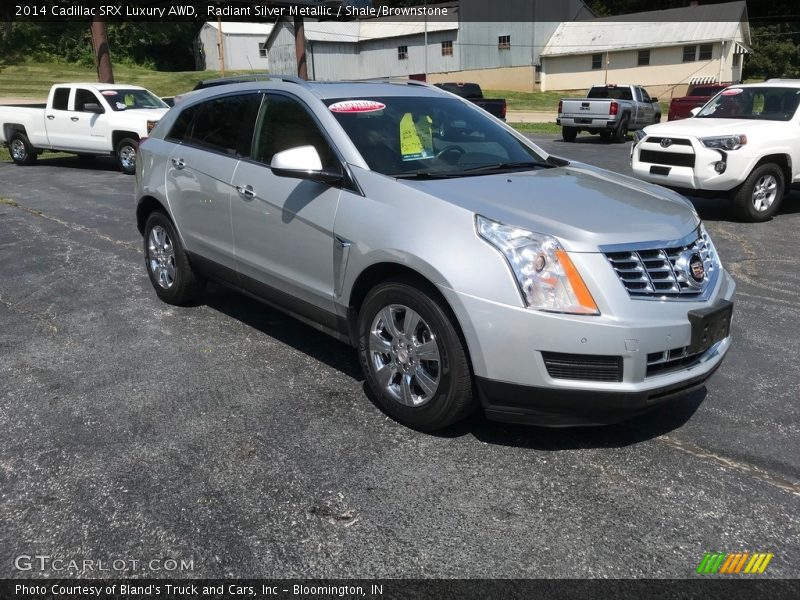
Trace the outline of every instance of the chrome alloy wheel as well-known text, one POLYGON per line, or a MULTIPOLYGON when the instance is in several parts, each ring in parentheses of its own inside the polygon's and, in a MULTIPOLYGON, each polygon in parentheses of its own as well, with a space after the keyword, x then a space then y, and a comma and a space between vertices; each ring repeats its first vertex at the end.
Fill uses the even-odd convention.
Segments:
POLYGON ((772 174, 765 174, 758 179, 754 185, 752 199, 753 205, 756 211, 761 212, 767 211, 772 205, 776 198, 778 185, 777 180, 772 174))
POLYGON ((369 354, 378 383, 390 396, 403 405, 417 407, 423 405, 432 399, 438 388, 441 376, 441 361, 435 333, 427 323, 412 309, 403 305, 393 304, 384 307, 374 318, 369 335, 369 354))
POLYGON ((167 232, 163 227, 156 225, 151 231, 148 240, 148 253, 147 260, 150 270, 161 288, 168 289, 173 285, 176 273, 174 248, 167 232))
POLYGON ((10 153, 12 157, 16 160, 21 161, 25 159, 27 152, 25 145, 23 141, 17 138, 16 138, 11 141, 10 146, 10 153))
POLYGON ((134 170, 136 165, 136 149, 130 145, 126 145, 119 149, 119 161, 122 167, 127 170, 134 170))

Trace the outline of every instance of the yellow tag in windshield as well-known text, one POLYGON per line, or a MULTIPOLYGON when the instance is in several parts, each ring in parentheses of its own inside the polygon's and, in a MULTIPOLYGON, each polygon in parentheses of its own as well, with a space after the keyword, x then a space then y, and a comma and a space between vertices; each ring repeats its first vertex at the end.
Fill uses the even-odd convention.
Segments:
POLYGON ((430 116, 425 115, 421 115, 414 119, 412 113, 405 113, 400 122, 400 141, 402 160, 407 161, 413 160, 426 159, 434 157, 432 133, 432 120, 430 116))

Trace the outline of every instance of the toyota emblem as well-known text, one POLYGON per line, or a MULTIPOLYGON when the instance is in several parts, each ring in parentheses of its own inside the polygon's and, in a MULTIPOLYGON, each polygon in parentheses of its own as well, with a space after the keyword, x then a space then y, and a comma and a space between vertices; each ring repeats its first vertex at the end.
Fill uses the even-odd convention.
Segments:
POLYGON ((669 138, 662 138, 660 142, 660 146, 664 148, 668 147, 672 144, 672 140, 669 138))

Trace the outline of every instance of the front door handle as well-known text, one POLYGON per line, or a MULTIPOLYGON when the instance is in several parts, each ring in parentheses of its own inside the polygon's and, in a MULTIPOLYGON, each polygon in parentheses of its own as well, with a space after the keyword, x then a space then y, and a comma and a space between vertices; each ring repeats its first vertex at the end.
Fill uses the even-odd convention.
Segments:
POLYGON ((249 185, 243 186, 236 186, 237 192, 242 196, 246 198, 255 198, 256 193, 253 187, 249 185))
POLYGON ((47 115, 47 119, 50 120, 52 120, 56 117, 53 115, 47 115))
POLYGON ((71 117, 71 121, 76 122, 79 120, 79 117, 71 117))
POLYGON ((182 158, 172 158, 171 161, 175 168, 179 169, 183 169, 186 165, 185 160, 182 158))

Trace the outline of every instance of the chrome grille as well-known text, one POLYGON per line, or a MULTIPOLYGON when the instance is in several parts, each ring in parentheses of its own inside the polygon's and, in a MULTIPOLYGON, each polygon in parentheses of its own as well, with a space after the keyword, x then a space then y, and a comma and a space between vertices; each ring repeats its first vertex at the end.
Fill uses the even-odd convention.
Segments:
POLYGON ((632 297, 670 297, 696 300, 704 295, 706 291, 712 288, 718 274, 719 264, 715 249, 706 232, 702 232, 693 243, 674 247, 606 252, 606 256, 625 288, 632 297), (690 275, 676 265, 681 253, 688 252, 697 253, 703 261, 705 278, 699 288, 692 285, 689 279, 690 275))
POLYGON ((702 353, 688 354, 688 347, 682 347, 654 353, 648 354, 647 361, 646 376, 649 377, 658 374, 674 371, 683 368, 687 368, 696 364, 702 355, 702 353))

